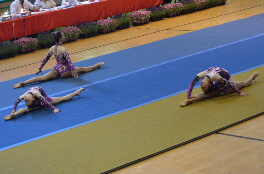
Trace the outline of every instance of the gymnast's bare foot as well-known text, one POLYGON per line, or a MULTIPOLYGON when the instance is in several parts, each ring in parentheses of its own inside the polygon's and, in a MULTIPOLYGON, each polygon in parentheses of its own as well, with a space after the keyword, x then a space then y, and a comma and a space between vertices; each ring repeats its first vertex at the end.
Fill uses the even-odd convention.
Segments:
POLYGON ((259 74, 258 72, 254 72, 251 76, 252 80, 255 80, 256 78, 259 74))
POLYGON ((16 116, 12 113, 9 115, 4 117, 4 118, 6 121, 11 119, 15 117, 16 116))
POLYGON ((80 88, 80 89, 76 91, 76 96, 80 96, 80 93, 84 90, 86 90, 84 88, 80 88))
POLYGON ((98 69, 104 65, 104 62, 100 62, 95 65, 96 67, 96 69, 98 69))
POLYGON ((19 83, 14 85, 14 89, 17 88, 24 86, 24 83, 22 82, 19 83))
POLYGON ((189 104, 188 99, 186 99, 186 100, 180 103, 179 102, 179 106, 183 107, 189 104))

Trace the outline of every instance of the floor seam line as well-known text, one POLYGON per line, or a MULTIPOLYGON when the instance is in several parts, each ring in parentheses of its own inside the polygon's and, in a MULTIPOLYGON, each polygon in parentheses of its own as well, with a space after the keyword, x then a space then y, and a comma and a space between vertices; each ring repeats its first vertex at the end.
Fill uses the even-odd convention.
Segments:
POLYGON ((251 140, 262 141, 264 141, 263 139, 259 139, 248 137, 246 137, 237 135, 222 133, 215 133, 221 135, 234 137, 239 138, 251 140))

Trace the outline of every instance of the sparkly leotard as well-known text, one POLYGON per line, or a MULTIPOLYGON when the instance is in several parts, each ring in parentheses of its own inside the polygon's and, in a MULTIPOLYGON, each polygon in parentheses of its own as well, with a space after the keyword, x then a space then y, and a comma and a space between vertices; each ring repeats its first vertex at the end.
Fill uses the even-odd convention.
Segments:
MULTIPOLYGON (((219 74, 222 78, 221 78, 216 82, 212 83, 212 87, 210 88, 210 92, 214 91, 215 90, 219 90, 221 94, 222 93, 226 93, 229 89, 233 89, 237 94, 240 94, 242 92, 236 88, 234 84, 234 82, 230 75, 228 71, 223 68, 217 67, 211 67, 207 70, 206 71, 208 72, 205 77, 209 78, 209 79, 215 75, 215 74, 219 74)), ((191 97, 191 93, 194 85, 199 81, 199 77, 197 76, 196 78, 192 80, 189 86, 187 96, 188 98, 191 97)))
MULTIPOLYGON (((43 88, 42 88, 38 86, 35 87, 33 87, 28 90, 27 93, 29 93, 33 95, 33 93, 31 91, 35 90, 34 91, 38 90, 40 92, 41 96, 37 97, 34 97, 35 99, 32 106, 29 107, 50 107, 52 110, 57 109, 49 102, 52 102, 52 98, 48 97, 43 88)), ((13 110, 16 110, 18 103, 24 99, 25 98, 19 98, 15 101, 13 110)))
MULTIPOLYGON (((55 56, 57 63, 53 68, 57 73, 60 78, 61 76, 64 72, 71 71, 75 70, 75 69, 72 63, 70 57, 69 59, 69 54, 67 52, 63 52, 63 57, 62 55, 61 59, 59 55, 55 55, 55 56)), ((41 71, 41 70, 46 63, 49 59, 51 56, 51 55, 49 52, 42 62, 41 66, 39 67, 39 71, 41 71)))

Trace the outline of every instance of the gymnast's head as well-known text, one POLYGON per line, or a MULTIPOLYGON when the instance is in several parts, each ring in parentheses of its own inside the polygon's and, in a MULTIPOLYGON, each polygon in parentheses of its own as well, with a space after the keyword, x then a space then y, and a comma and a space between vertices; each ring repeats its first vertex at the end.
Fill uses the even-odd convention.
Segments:
POLYGON ((53 32, 53 37, 56 43, 60 43, 59 42, 63 41, 64 37, 63 33, 59 31, 54 33, 53 32))
POLYGON ((27 94, 24 99, 26 106, 31 107, 32 106, 35 99, 31 94, 27 94))

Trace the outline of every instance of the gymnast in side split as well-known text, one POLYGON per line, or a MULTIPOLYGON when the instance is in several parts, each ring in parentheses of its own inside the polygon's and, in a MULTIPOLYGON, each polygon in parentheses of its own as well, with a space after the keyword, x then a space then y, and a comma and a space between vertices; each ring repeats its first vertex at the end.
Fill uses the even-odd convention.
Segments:
POLYGON ((190 83, 188 90, 187 97, 187 99, 179 104, 182 108, 183 107, 194 102, 197 102, 201 100, 213 97, 218 96, 221 94, 227 94, 236 93, 241 96, 245 96, 249 95, 245 92, 240 91, 240 89, 249 86, 252 82, 259 74, 258 72, 254 72, 248 80, 238 82, 234 82, 230 75, 228 71, 223 68, 217 67, 210 67, 209 69, 199 73, 190 83), (200 79, 204 79, 201 82, 201 88, 204 93, 200 93, 195 95, 191 97, 192 90, 194 86, 200 79))
POLYGON ((57 32, 53 34, 56 44, 50 48, 49 52, 42 62, 37 73, 35 73, 36 75, 43 72, 41 70, 46 63, 52 55, 54 55, 56 59, 57 63, 51 71, 44 75, 39 77, 35 77, 28 80, 24 82, 20 82, 20 83, 14 85, 14 88, 18 88, 28 84, 56 79, 60 77, 63 78, 74 77, 78 78, 78 73, 84 73, 92 71, 99 68, 104 65, 104 62, 102 62, 98 63, 93 66, 85 67, 74 67, 72 63, 68 53, 64 47, 63 48, 62 43, 64 40, 64 36, 61 32, 57 32))
POLYGON ((43 88, 37 86, 31 88, 25 93, 21 96, 15 101, 13 110, 11 114, 7 116, 4 117, 5 120, 9 120, 14 118, 19 115, 29 112, 45 107, 49 107, 54 111, 52 112, 57 113, 61 111, 53 106, 53 105, 61 103, 69 100, 76 96, 80 96, 80 93, 84 90, 86 89, 82 88, 81 88, 74 92, 63 97, 48 97, 43 88), (16 110, 18 103, 23 100, 24 100, 27 107, 28 108, 22 108, 17 111, 16 110))

